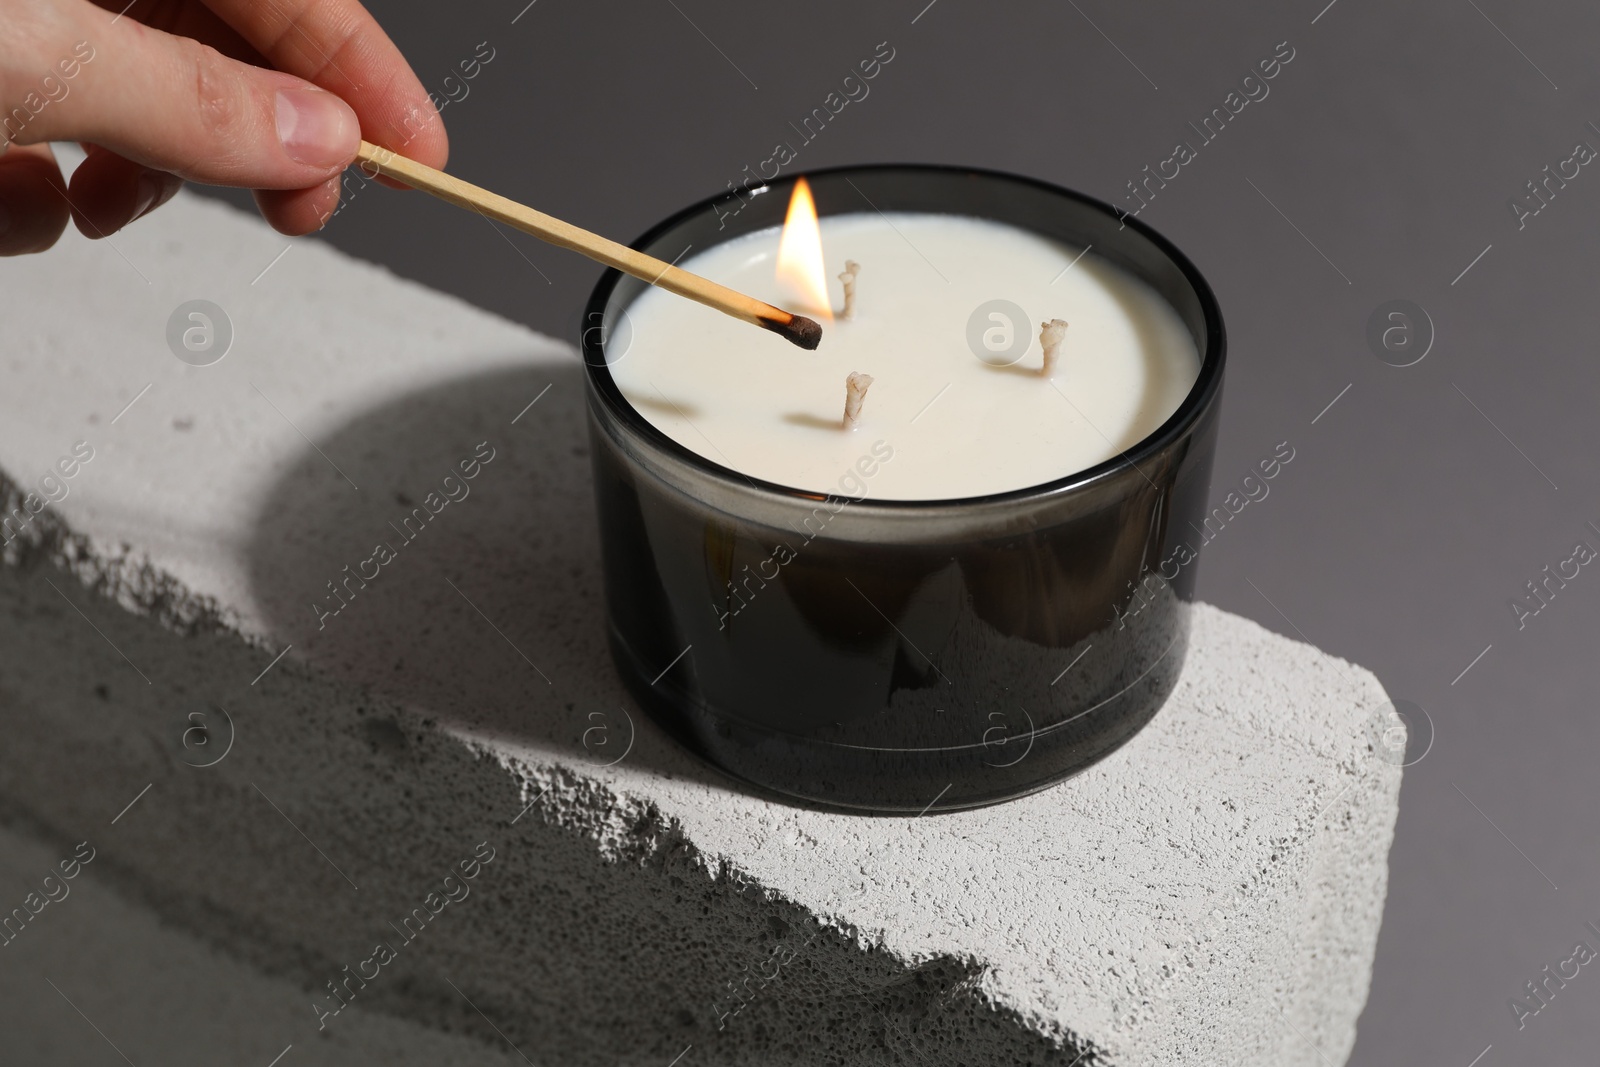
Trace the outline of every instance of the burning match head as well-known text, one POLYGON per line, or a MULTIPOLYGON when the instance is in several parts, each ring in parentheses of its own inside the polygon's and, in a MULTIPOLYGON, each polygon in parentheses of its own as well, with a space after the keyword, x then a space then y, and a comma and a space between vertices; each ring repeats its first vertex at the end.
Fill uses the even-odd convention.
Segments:
POLYGON ((819 323, 807 317, 790 314, 785 321, 763 318, 759 321, 761 325, 785 338, 794 344, 809 351, 817 349, 822 338, 822 329, 819 323))

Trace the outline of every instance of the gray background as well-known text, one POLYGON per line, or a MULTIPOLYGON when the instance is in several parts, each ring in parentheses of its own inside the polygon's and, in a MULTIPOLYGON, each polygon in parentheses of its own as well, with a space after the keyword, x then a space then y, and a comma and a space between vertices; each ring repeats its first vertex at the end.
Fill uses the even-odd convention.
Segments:
MULTIPOLYGON (((1564 959, 1600 911, 1593 776, 1600 735, 1589 712, 1600 618, 1600 574, 1588 567, 1520 631, 1508 600, 1582 538, 1600 549, 1596 469, 1595 238, 1600 168, 1586 168, 1520 232, 1506 200, 1583 140, 1600 148, 1591 52, 1600 35, 1600 8, 1493 0, 1232 2, 1226 5, 978 4, 963 0, 767 7, 716 0, 648 0, 636 4, 500 1, 470 5, 372 4, 430 89, 485 40, 497 54, 446 113, 454 173, 623 241, 754 167, 881 40, 896 48, 894 62, 801 153, 794 170, 866 161, 931 161, 1010 169, 1116 200, 1126 182, 1157 161, 1283 40, 1296 58, 1140 216, 1182 246, 1211 280, 1227 315, 1232 350, 1214 495, 1287 440, 1297 458, 1206 550, 1199 577, 1203 598, 1374 669, 1393 696, 1423 706, 1437 731, 1431 751, 1407 772, 1376 974, 1353 1062, 1459 1064, 1480 1063, 1568 1064, 1593 1051, 1600 980, 1588 967, 1519 1033, 1506 1001, 1544 966, 1564 959), (1396 297, 1423 305, 1438 334, 1426 359, 1406 369, 1380 363, 1365 341, 1369 314, 1396 297)), ((572 338, 597 267, 419 196, 368 187, 323 235, 338 247, 553 335, 572 338)))

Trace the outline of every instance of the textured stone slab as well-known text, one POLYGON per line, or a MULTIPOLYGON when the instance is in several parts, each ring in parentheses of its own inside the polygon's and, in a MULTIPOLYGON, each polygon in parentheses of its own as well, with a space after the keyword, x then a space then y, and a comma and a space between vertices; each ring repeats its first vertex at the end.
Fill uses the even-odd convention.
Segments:
POLYGON ((1369 721, 1386 696, 1370 673, 1215 609, 1199 607, 1186 674, 1169 704, 1131 745, 1066 785, 997 808, 926 818, 865 818, 795 809, 752 796, 684 755, 630 707, 606 657, 578 363, 569 348, 308 242, 289 242, 227 208, 185 197, 106 246, 70 238, 48 258, 0 263, 8 304, 7 417, 0 429, 6 512, 80 439, 95 453, 7 547, 0 573, 0 814, 42 841, 96 844, 94 874, 175 927, 304 992, 291 1042, 323 1040, 374 1009, 434 1029, 483 1035, 485 1017, 539 1062, 651 1065, 745 1063, 1160 1063, 1321 1064, 1346 1058, 1369 981, 1398 797, 1400 770, 1373 756, 1369 721), (233 322, 233 349, 212 367, 180 363, 165 340, 169 313, 196 297, 217 302, 233 322), (349 968, 375 976, 348 984, 344 1012, 326 988, 349 968), (459 867, 486 841, 495 854, 468 882, 459 867), (383 542, 393 557, 340 589, 383 542))

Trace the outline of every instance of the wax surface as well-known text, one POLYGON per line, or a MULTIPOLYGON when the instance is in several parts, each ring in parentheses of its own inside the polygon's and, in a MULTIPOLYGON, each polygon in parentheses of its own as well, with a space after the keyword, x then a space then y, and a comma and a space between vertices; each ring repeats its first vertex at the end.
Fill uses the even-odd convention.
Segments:
MULTIPOLYGON (((834 313, 843 306, 842 284, 836 276, 849 258, 860 263, 855 319, 825 322, 822 346, 812 354, 717 311, 653 288, 638 296, 609 342, 612 373, 623 394, 651 423, 692 452, 753 477, 805 490, 899 500, 953 499, 1008 491, 1050 482, 1115 456, 1153 431, 1176 410, 1199 376, 1199 353, 1174 309, 1148 286, 1091 252, 986 220, 949 215, 865 213, 825 217, 820 226, 834 313), (968 344, 968 323, 975 309, 993 299, 1009 300, 1027 312, 1030 347, 1017 364, 1002 367, 983 361, 968 344), (1054 376, 1042 377, 1038 325, 1054 317, 1071 323, 1054 376), (854 370, 873 376, 858 430, 841 429, 846 377, 854 370)), ((802 298, 774 278, 778 228, 731 240, 680 262, 684 268, 789 310, 811 315, 802 298)))

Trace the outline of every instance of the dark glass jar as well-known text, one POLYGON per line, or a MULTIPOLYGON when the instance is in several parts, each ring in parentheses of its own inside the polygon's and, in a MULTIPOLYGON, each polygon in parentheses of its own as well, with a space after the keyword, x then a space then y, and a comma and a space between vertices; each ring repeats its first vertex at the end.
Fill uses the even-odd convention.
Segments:
MULTIPOLYGON (((883 813, 916 813, 979 806, 1038 790, 1083 769, 1127 741, 1156 713, 1176 682, 1185 654, 1195 573, 1191 534, 1205 518, 1225 348, 1221 310, 1196 268, 1162 236, 1098 201, 1030 179, 962 168, 889 165, 844 168, 808 174, 821 216, 866 210, 948 213, 996 220, 1092 250, 1150 285, 1176 309, 1202 356, 1198 380, 1176 412, 1153 433, 1117 457, 1044 485, 981 497, 921 502, 820 495, 749 478, 689 451, 655 428, 623 398, 608 369, 606 343, 644 283, 609 270, 589 302, 583 339, 611 645, 620 674, 641 704, 685 745, 721 769, 759 787, 819 805, 883 813)), ((733 193, 696 205, 650 230, 633 247, 665 258, 782 223, 793 178, 735 202, 733 193)))

